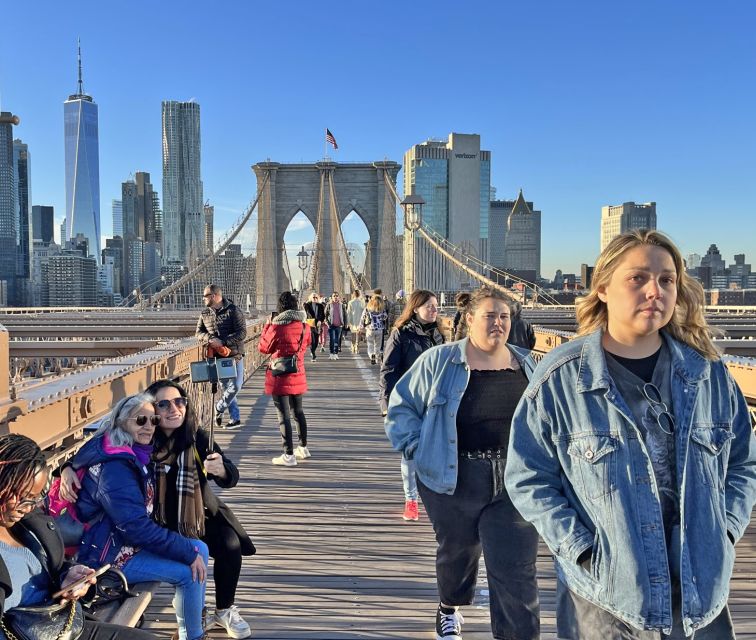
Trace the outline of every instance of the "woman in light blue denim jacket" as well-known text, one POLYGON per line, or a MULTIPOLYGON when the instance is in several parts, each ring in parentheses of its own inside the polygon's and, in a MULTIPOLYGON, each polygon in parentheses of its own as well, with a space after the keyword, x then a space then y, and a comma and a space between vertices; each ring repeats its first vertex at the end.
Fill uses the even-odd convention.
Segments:
POLYGON ((538 541, 536 530, 519 515, 504 489, 503 478, 511 418, 535 364, 526 351, 506 344, 510 326, 510 306, 501 293, 484 287, 472 294, 466 314, 469 329, 468 338, 455 343, 433 347, 423 353, 395 385, 389 401, 386 430, 393 447, 415 462, 419 492, 437 537, 436 572, 440 601, 436 615, 436 640, 460 640, 463 619, 458 607, 473 602, 480 555, 484 553, 490 594, 491 631, 494 639, 536 640, 540 637, 538 596, 535 567, 538 541))
POLYGON ((642 640, 693 637, 697 640, 728 640, 735 637, 726 603, 737 543, 748 525, 756 493, 756 449, 746 402, 714 347, 703 314, 703 289, 686 274, 680 252, 666 236, 655 231, 638 230, 619 235, 604 249, 597 262, 590 294, 577 305, 579 338, 552 351, 539 363, 514 417, 505 477, 509 494, 522 515, 534 524, 555 556, 557 573, 557 627, 560 640, 642 640))

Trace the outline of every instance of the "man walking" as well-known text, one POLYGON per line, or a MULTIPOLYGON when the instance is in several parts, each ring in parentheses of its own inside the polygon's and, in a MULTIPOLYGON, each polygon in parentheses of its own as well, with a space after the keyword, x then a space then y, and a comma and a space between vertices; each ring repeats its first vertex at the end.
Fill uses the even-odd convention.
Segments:
POLYGON ((208 347, 208 356, 234 357, 237 377, 221 381, 222 395, 216 406, 216 424, 221 427, 224 411, 229 410, 229 419, 225 426, 226 429, 237 429, 241 425, 239 408, 235 397, 241 389, 244 379, 244 343, 246 336, 246 323, 243 313, 230 300, 223 297, 221 287, 212 283, 203 290, 204 308, 198 321, 195 336, 208 347))
POLYGON ((349 301, 347 309, 347 322, 351 335, 352 340, 351 345, 351 351, 355 354, 359 352, 359 345, 362 328, 360 322, 364 311, 365 305, 364 301, 359 290, 353 291, 353 298, 349 301))

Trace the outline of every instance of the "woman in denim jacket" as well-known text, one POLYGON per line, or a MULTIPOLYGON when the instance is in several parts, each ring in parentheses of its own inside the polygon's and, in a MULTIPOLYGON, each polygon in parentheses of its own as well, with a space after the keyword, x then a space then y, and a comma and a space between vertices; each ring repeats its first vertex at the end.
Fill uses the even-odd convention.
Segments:
POLYGON ((473 602, 480 555, 484 552, 489 589, 492 634, 496 640, 537 640, 539 636, 539 607, 535 568, 538 540, 536 530, 517 513, 504 489, 503 476, 511 417, 535 365, 526 351, 506 343, 510 325, 510 306, 500 292, 485 288, 473 293, 467 309, 468 339, 427 349, 397 382, 390 397, 385 429, 393 446, 416 464, 417 486, 437 538, 436 571, 440 601, 436 616, 436 639, 441 640, 460 640, 463 619, 458 607, 473 602))
POLYGON ((514 416, 505 481, 513 502, 526 519, 533 522, 556 558, 558 636, 566 640, 641 640, 693 637, 697 640, 727 640, 735 637, 726 603, 737 543, 748 525, 756 491, 756 451, 747 406, 713 344, 703 314, 703 288, 686 274, 680 252, 666 236, 655 231, 637 230, 617 236, 598 257, 590 294, 577 304, 578 338, 552 351, 541 361, 514 416))

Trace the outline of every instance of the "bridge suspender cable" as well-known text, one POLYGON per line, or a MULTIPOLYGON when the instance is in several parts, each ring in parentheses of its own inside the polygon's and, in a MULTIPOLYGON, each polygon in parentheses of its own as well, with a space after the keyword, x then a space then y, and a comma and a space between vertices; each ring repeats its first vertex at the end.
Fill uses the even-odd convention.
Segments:
POLYGON ((329 172, 329 178, 332 209, 332 220, 334 220, 339 240, 339 246, 344 256, 348 274, 350 278, 353 289, 360 289, 360 284, 359 279, 353 267, 346 244, 340 222, 340 214, 338 206, 333 178, 333 172, 329 172))
POLYGON ((147 307, 155 305, 165 298, 176 292, 179 288, 192 281, 197 274, 208 268, 219 254, 223 253, 238 235, 249 220, 257 206, 270 177, 270 171, 266 171, 262 184, 259 186, 256 198, 250 205, 239 223, 231 231, 225 239, 221 241, 213 253, 188 272, 188 273, 154 295, 148 300, 141 302, 138 306, 143 309, 147 307))

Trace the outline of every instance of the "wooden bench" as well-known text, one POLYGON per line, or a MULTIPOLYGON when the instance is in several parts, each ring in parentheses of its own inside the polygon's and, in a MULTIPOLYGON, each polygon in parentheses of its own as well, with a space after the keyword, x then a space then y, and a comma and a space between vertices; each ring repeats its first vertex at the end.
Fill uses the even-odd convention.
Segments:
POLYGON ((92 613, 99 621, 130 627, 135 627, 144 613, 152 599, 153 594, 159 586, 160 582, 144 582, 134 584, 129 590, 137 594, 122 601, 113 601, 96 608, 92 613))

